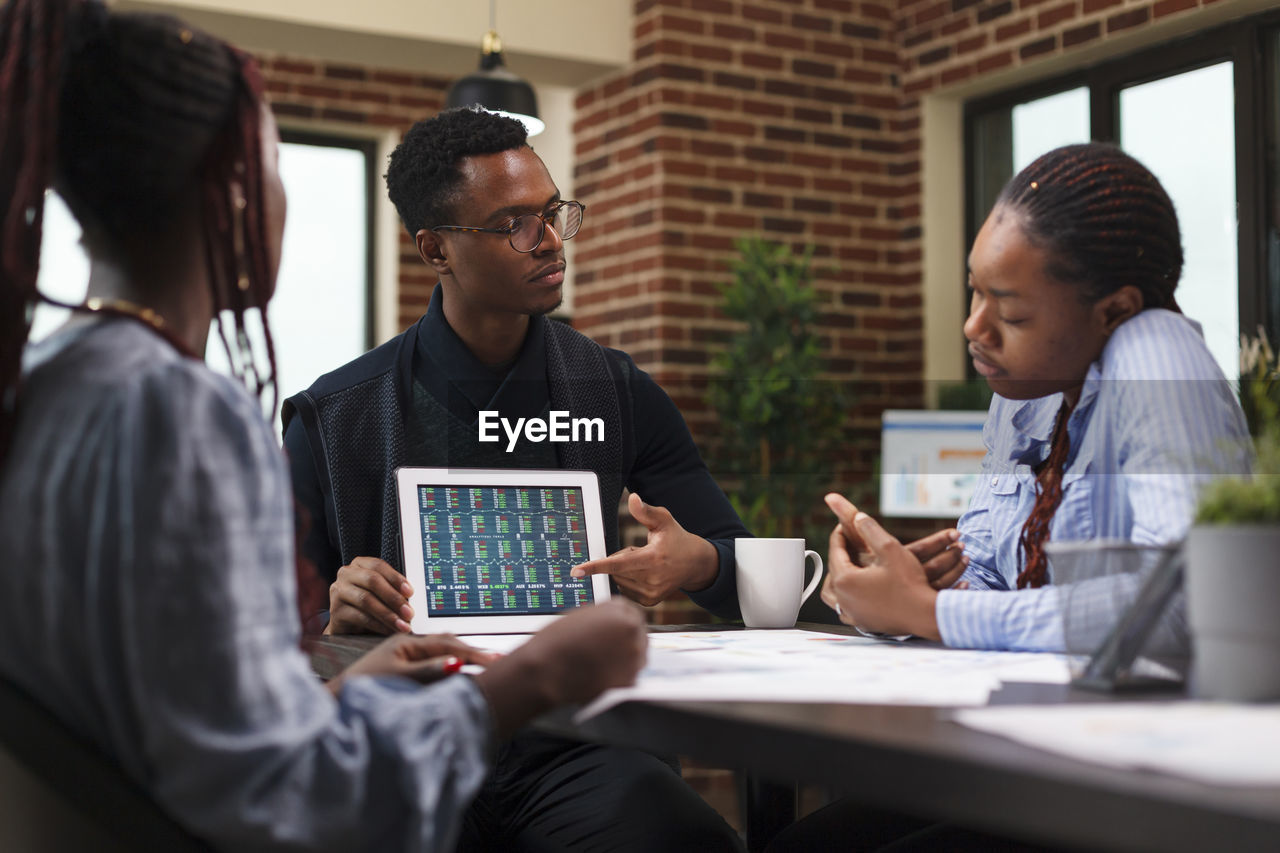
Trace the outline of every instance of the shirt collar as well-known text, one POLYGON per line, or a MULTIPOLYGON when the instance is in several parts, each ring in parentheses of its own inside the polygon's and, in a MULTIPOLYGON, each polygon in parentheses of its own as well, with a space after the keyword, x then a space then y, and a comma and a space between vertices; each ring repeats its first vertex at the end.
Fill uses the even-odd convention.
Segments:
POLYGON ((545 317, 532 316, 526 334, 515 361, 505 375, 500 375, 480 361, 457 335, 443 314, 442 285, 436 283, 423 322, 419 324, 415 356, 415 377, 431 395, 466 423, 476 423, 480 410, 495 410, 507 418, 539 416, 547 405, 548 395, 545 373, 545 317))
MULTIPOLYGON (((1025 401, 1013 413, 1011 419, 1013 427, 1031 443, 1051 441, 1057 416, 1061 408, 1063 396, 1060 392, 1048 396, 1025 401)), ((1081 387, 1080 396, 1071 413, 1071 421, 1075 421, 1091 408, 1098 394, 1102 380, 1102 361, 1105 356, 1105 348, 1103 356, 1091 364, 1081 387)))
POLYGON ((1056 393, 1049 396, 1023 401, 1013 413, 1011 419, 1013 428, 1030 442, 1042 442, 1051 440, 1056 417, 1062 403, 1062 393, 1056 393))

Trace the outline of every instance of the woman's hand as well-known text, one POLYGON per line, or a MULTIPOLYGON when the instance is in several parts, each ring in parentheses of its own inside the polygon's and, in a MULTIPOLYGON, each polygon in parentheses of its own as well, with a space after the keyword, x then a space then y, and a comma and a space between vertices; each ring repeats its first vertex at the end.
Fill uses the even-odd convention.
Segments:
POLYGON ((925 567, 914 553, 887 532, 874 520, 838 495, 828 495, 827 502, 840 519, 830 536, 826 578, 822 594, 823 599, 836 610, 843 622, 869 630, 893 634, 912 634, 934 640, 940 640, 934 609, 937 594, 925 567), (851 549, 860 546, 865 549, 864 565, 853 558, 851 549), (853 531, 853 546, 845 530, 853 531))
POLYGON ((558 705, 586 703, 605 689, 631 685, 647 658, 647 630, 643 612, 635 605, 621 598, 607 603, 573 610, 534 635, 529 641, 476 676, 476 681, 489 702, 494 728, 499 737, 508 736, 527 721, 558 705))
POLYGON ((343 679, 356 675, 389 675, 407 678, 426 684, 456 673, 466 663, 487 665, 501 656, 475 648, 449 634, 427 635, 396 635, 377 645, 327 684, 335 696, 340 692, 343 679))
MULTIPOLYGON (((959 541, 959 531, 954 528, 947 528, 912 542, 905 546, 922 564, 932 587, 938 590, 951 588, 968 567, 969 561, 963 552, 964 544, 959 541)), ((856 531, 852 521, 858 510, 852 503, 839 494, 832 493, 825 496, 825 502, 839 519, 854 562, 864 567, 874 560, 873 555, 856 531)), ((834 601, 828 601, 829 606, 834 606, 834 601)))

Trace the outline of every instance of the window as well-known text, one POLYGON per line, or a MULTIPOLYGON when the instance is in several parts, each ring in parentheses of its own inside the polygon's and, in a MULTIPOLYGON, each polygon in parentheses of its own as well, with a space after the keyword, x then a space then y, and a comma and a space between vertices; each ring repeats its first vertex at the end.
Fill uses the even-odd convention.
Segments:
POLYGON ((1207 345, 1229 378, 1238 375, 1240 331, 1233 100, 1233 63, 1224 62, 1120 89, 1118 101, 1120 145, 1157 175, 1176 207, 1182 238, 1185 265, 1175 294, 1184 313, 1201 323, 1207 345))
POLYGON ((1259 159, 1264 166, 1265 184, 1262 198, 1259 202, 1262 227, 1261 275, 1266 283, 1266 291, 1272 298, 1266 303, 1266 312, 1258 318, 1271 333, 1273 344, 1280 336, 1280 108, 1276 108, 1280 95, 1280 30, 1269 33, 1266 42, 1266 61, 1258 101, 1266 106, 1263 116, 1263 150, 1259 159))
POLYGON ((970 215, 974 224, 968 236, 971 243, 1004 184, 1015 174, 1044 152, 1063 145, 1089 141, 1089 89, 1078 87, 980 114, 973 118, 971 171, 978 177, 971 191, 970 215))
MULTIPOLYGON (((288 201, 282 260, 276 291, 268 310, 276 357, 280 400, 306 387, 320 375, 339 366, 367 350, 373 340, 372 202, 375 180, 374 143, 282 130, 280 169, 288 201)), ((80 227, 55 193, 46 205, 39 286, 43 293, 67 302, 83 302, 88 274, 88 260, 79 244, 80 227)), ((37 310, 31 339, 45 337, 65 319, 65 311, 42 306, 37 310)), ((205 354, 212 369, 228 371, 227 357, 216 331, 211 333, 205 354)), ((265 364, 265 354, 258 340, 260 363, 265 364)))
MULTIPOLYGON (((63 201, 56 193, 49 191, 46 196, 38 282, 38 289, 46 295, 65 303, 76 304, 84 301, 89 271, 88 257, 80 243, 80 227, 63 201)), ((32 341, 43 339, 66 320, 68 311, 41 304, 36 307, 30 337, 32 341)))
POLYGON ((1277 143, 1280 133, 1276 94, 1280 70, 1280 16, 1268 14, 1048 81, 966 104, 967 236, 971 242, 1004 182, 1035 156, 1060 144, 1087 139, 1118 142, 1159 177, 1177 207, 1186 263, 1176 295, 1185 313, 1202 324, 1209 348, 1229 378, 1238 375, 1238 335, 1264 327, 1274 341, 1280 333, 1280 235, 1276 232, 1280 201, 1276 187, 1277 143))

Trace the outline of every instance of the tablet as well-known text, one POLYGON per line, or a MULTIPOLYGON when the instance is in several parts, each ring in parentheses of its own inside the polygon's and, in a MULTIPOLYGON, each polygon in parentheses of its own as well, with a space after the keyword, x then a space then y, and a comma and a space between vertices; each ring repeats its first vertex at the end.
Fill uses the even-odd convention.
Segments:
POLYGON ((593 471, 560 470, 435 468, 403 467, 396 470, 401 540, 405 573, 414 591, 410 601, 414 614, 412 629, 418 633, 490 634, 536 631, 570 608, 609 600, 610 592, 607 574, 574 580, 569 573, 574 565, 606 556, 597 477, 593 471))

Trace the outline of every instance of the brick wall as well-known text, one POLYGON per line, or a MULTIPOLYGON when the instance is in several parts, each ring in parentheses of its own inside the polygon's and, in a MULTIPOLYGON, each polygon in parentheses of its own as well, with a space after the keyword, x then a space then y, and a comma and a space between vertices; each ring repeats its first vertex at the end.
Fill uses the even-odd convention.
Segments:
MULTIPOLYGON (((730 327, 718 310, 716 283, 726 280, 733 238, 750 233, 814 249, 824 311, 821 329, 832 377, 859 379, 854 438, 876 427, 882 405, 917 405, 921 400, 922 345, 920 275, 919 96, 952 84, 1040 61, 1216 2, 1203 0, 636 0, 633 61, 624 71, 581 89, 576 100, 576 196, 591 208, 577 254, 578 313, 574 325, 602 342, 626 349, 670 390, 700 439, 714 428, 702 401, 709 354, 730 327)), ((397 134, 440 108, 451 80, 390 69, 335 65, 295 56, 263 55, 264 73, 276 113, 282 118, 388 129, 397 134)), ((401 236, 400 325, 412 323, 425 307, 432 282, 408 236, 401 236)), ((853 459, 840 472, 857 477, 869 471, 869 460, 853 459)))
POLYGON ((902 57, 904 110, 915 110, 917 97, 938 88, 1006 69, 1032 65, 1042 60, 1133 31, 1173 15, 1195 14, 1195 10, 1216 4, 1215 0, 1019 0, 899 0, 898 26, 902 57))
POLYGON ((576 195, 590 206, 590 229, 583 230, 577 256, 577 327, 604 343, 626 349, 668 389, 703 446, 716 430, 704 401, 709 355, 731 327, 720 312, 717 284, 726 280, 733 239, 748 234, 815 249, 816 285, 822 301, 821 331, 832 377, 860 379, 841 479, 864 478, 871 469, 879 411, 888 403, 910 407, 921 403, 922 340, 918 265, 919 167, 914 116, 902 118, 893 2, 729 2, 725 0, 640 0, 635 5, 634 63, 623 72, 578 92, 576 195))

